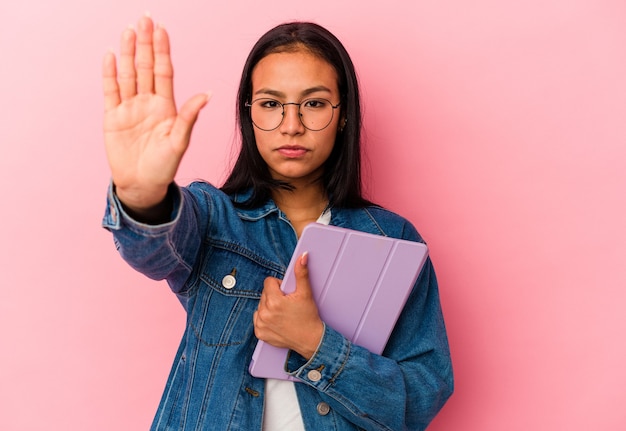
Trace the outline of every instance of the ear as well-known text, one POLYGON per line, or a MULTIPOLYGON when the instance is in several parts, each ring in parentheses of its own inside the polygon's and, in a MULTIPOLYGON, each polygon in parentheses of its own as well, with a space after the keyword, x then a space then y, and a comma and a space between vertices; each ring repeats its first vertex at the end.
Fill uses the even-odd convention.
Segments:
POLYGON ((343 132, 344 129, 346 125, 348 120, 345 117, 340 120, 338 129, 339 133, 343 132))

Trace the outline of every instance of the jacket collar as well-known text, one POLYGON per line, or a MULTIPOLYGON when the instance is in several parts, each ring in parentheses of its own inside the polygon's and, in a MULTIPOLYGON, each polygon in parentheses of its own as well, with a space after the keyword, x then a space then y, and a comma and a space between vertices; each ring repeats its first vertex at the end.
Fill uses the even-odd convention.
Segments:
MULTIPOLYGON (((347 209, 332 207, 330 224, 335 226, 355 229, 388 236, 375 219, 369 210, 369 208, 347 209)), ((236 207, 236 211, 239 217, 244 220, 253 221, 259 220, 273 213, 278 213, 279 217, 286 218, 272 199, 268 199, 263 205, 250 209, 236 207)), ((236 203, 241 203, 249 199, 252 194, 251 188, 231 196, 231 200, 236 203)))
MULTIPOLYGON (((263 205, 251 209, 236 207, 236 212, 242 219, 249 220, 258 220, 272 213, 280 211, 272 199, 268 199, 263 205)), ((234 203, 242 203, 248 200, 252 195, 252 187, 242 192, 234 194, 231 198, 234 203)))

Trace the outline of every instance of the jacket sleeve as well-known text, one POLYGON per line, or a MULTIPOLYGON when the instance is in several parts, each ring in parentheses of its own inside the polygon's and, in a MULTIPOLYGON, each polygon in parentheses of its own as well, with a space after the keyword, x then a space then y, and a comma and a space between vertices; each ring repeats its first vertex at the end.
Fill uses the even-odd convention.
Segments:
POLYGON ((287 368, 302 381, 318 390, 322 398, 338 413, 357 426, 365 430, 424 430, 439 411, 453 392, 453 378, 450 354, 439 298, 437 282, 432 264, 428 258, 421 272, 382 355, 376 355, 363 348, 353 344, 338 332, 327 326, 318 350, 308 362, 294 352, 290 353, 287 368))
POLYGON ((130 266, 152 279, 158 280, 167 279, 173 291, 177 294, 183 294, 184 287, 195 263, 201 243, 202 233, 207 228, 208 214, 199 214, 204 211, 201 206, 197 205, 190 192, 172 183, 167 193, 173 201, 173 211, 168 222, 157 225, 141 223, 131 218, 124 210, 111 185, 107 195, 107 206, 102 224, 104 228, 112 232, 115 244, 122 257, 130 266))

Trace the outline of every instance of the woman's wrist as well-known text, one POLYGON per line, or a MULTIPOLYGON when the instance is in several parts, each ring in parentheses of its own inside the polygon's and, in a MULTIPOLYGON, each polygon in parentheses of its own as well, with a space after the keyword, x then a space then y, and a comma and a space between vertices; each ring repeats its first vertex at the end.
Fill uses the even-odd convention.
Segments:
POLYGON ((118 188, 113 183, 113 192, 117 197, 126 213, 135 220, 142 223, 155 225, 165 223, 170 220, 173 209, 173 199, 170 191, 171 185, 167 187, 164 191, 156 191, 149 194, 143 193, 141 194, 136 192, 118 188))

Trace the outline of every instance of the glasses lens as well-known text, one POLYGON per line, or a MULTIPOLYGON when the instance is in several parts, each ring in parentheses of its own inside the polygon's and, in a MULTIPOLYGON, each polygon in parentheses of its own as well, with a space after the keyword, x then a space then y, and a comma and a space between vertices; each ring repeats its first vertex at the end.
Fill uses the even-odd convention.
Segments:
POLYGON ((327 99, 307 99, 301 103, 300 107, 301 121, 306 128, 313 131, 318 131, 327 127, 330 123, 332 119, 334 110, 332 105, 327 99))
POLYGON ((268 131, 276 129, 281 124, 283 116, 283 105, 274 99, 257 99, 251 103, 251 118, 254 125, 260 129, 268 131))

